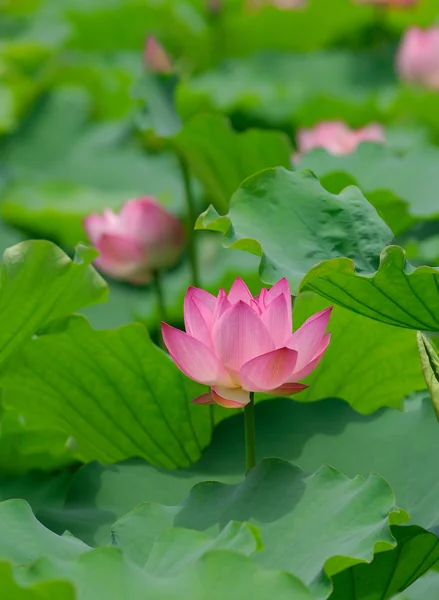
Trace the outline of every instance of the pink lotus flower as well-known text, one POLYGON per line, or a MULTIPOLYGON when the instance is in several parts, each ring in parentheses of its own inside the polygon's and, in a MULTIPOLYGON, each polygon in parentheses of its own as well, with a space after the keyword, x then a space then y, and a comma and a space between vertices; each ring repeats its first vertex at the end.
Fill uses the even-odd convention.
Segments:
POLYGON ((360 143, 366 141, 383 143, 385 140, 384 130, 379 124, 373 123, 357 130, 351 129, 346 123, 339 121, 329 121, 319 123, 315 127, 308 129, 303 128, 298 131, 297 138, 298 148, 299 152, 293 157, 296 161, 301 155, 319 147, 326 149, 330 153, 336 155, 343 155, 353 153, 360 143))
POLYGON ((288 396, 301 391, 308 386, 298 383, 313 371, 320 361, 330 341, 330 334, 325 332, 332 308, 326 309, 312 316, 296 331, 292 334, 292 308, 290 290, 286 279, 281 280, 269 290, 263 289, 259 296, 253 298, 245 283, 238 277, 232 286, 228 295, 222 288, 217 298, 204 290, 196 288, 189 288, 184 301, 185 332, 162 323, 163 339, 175 364, 190 378, 200 383, 211 386, 211 391, 192 401, 198 404, 216 403, 226 408, 241 408, 250 402, 249 392, 266 392, 276 395, 288 396))
POLYGON ((102 215, 93 214, 84 219, 84 226, 91 242, 101 254, 95 261, 96 266, 106 273, 115 278, 139 284, 147 283, 151 278, 153 271, 163 269, 174 264, 182 252, 184 245, 184 230, 179 220, 162 206, 153 197, 144 197, 139 199, 128 201, 117 215, 111 209, 105 209, 102 215))
POLYGON ((433 27, 424 30, 416 27, 412 27, 406 31, 399 48, 396 61, 398 71, 402 79, 411 82, 420 84, 433 89, 439 89, 439 27, 433 27))
POLYGON ((151 71, 155 73, 160 73, 167 74, 172 72, 173 68, 171 59, 163 47, 154 36, 148 36, 146 42, 144 52, 144 59, 146 64, 151 71))

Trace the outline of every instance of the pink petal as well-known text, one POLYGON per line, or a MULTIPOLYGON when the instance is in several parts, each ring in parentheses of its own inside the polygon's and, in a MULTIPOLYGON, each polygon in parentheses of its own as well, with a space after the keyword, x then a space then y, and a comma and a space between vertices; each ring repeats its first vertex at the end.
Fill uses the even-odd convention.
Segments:
POLYGON ((104 232, 106 227, 106 222, 104 218, 100 215, 96 214, 92 214, 84 219, 84 227, 88 237, 91 243, 95 245, 101 236, 104 232))
POLYGON ((224 387, 216 386, 212 388, 212 396, 217 404, 226 408, 241 408, 247 404, 248 404, 250 400, 249 393, 245 391, 240 388, 230 388, 224 387))
POLYGON ((289 329, 292 330, 292 308, 291 293, 289 284, 286 278, 282 278, 269 290, 268 290, 264 299, 265 305, 267 307, 279 296, 284 296, 287 302, 287 306, 288 312, 287 318, 289 323, 289 329))
POLYGON ((232 306, 227 297, 225 290, 222 287, 219 291, 214 312, 214 323, 218 321, 226 311, 232 306))
MULTIPOLYGON (((184 315, 186 331, 191 335, 204 342, 205 343, 208 338, 210 347, 210 332, 213 327, 213 308, 211 309, 203 300, 197 292, 202 291, 192 287, 189 287, 186 293, 184 301, 184 315), (204 333, 205 328, 209 331, 207 336, 203 333, 201 338, 197 333, 201 328, 204 333), (203 325, 200 321, 204 322, 204 327, 203 325)), ((213 299, 213 307, 214 307, 217 299, 206 292, 205 294, 213 299)))
POLYGON ((258 303, 258 304, 262 312, 266 307, 265 300, 267 292, 267 290, 266 288, 262 288, 260 294, 253 299, 258 303))
POLYGON ((292 335, 287 345, 291 349, 296 350, 299 354, 296 368, 301 369, 309 363, 315 356, 321 343, 332 311, 332 306, 320 312, 313 315, 296 331, 292 335))
POLYGON ((209 390, 209 392, 202 395, 196 398, 191 401, 192 403, 200 405, 213 404, 214 400, 211 392, 209 390))
POLYGON ((266 310, 262 313, 261 318, 272 338, 275 344, 276 348, 280 348, 284 346, 291 337, 292 333, 291 310, 291 299, 286 300, 285 296, 281 294, 272 301, 266 310))
POLYGON ((220 319, 214 324, 213 335, 214 345, 217 355, 226 368, 238 373, 243 364, 256 357, 276 349, 274 343, 260 317, 254 312, 252 308, 241 300, 226 311, 220 319))
POLYGON ((198 340, 184 332, 177 329, 165 323, 162 323, 162 333, 164 341, 172 358, 181 371, 194 380, 207 385, 220 384, 230 386, 231 382, 223 366, 213 352, 204 344, 198 340))
POLYGON ((187 291, 186 295, 189 295, 196 298, 204 304, 209 310, 213 315, 217 301, 216 297, 210 293, 202 289, 190 286, 187 291))
POLYGON ((228 297, 229 302, 232 304, 242 301, 249 304, 253 297, 247 286, 243 280, 239 277, 235 279, 235 280, 229 292, 228 297))
POLYGON ((309 386, 303 384, 297 383, 286 383, 277 388, 266 392, 274 396, 287 396, 295 394, 300 392, 309 387, 309 386))
MULTIPOLYGON (((211 332, 212 326, 208 326, 204 318, 195 298, 190 298, 187 302, 185 298, 184 316, 185 326, 187 333, 201 342, 211 349, 213 352, 213 344, 211 336, 211 332)), ((209 314, 212 321, 213 321, 213 317, 209 314)))
MULTIPOLYGON (((315 355, 306 365, 298 367, 294 370, 292 375, 289 381, 299 381, 305 378, 317 367, 321 360, 330 342, 331 335, 332 334, 328 333, 323 336, 323 339, 320 344, 315 355)), ((299 356, 300 359, 300 353, 299 356)))
POLYGON ((143 248, 138 242, 126 236, 113 233, 104 233, 100 238, 96 247, 106 261, 124 264, 128 263, 137 263, 145 260, 146 256, 143 248))
POLYGON ((250 391, 265 391, 277 388, 287 382, 293 372, 297 359, 297 352, 286 348, 281 348, 254 358, 243 365, 240 371, 240 379, 243 388, 250 391))

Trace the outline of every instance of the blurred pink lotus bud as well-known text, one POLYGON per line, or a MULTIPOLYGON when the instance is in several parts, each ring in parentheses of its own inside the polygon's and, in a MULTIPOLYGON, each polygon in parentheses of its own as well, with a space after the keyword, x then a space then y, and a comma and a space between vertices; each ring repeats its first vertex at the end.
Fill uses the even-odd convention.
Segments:
POLYGON ((160 270, 171 266, 177 261, 184 247, 184 230, 179 220, 162 206, 153 197, 144 197, 139 199, 127 201, 117 215, 111 209, 104 209, 103 214, 91 214, 84 221, 84 227, 91 242, 101 254, 95 261, 96 266, 104 272, 115 278, 138 284, 145 284, 151 279, 153 271, 160 270))
POLYGON ((317 367, 329 344, 330 334, 325 332, 332 308, 326 309, 312 316, 296 331, 292 334, 292 306, 289 285, 286 279, 282 279, 269 290, 264 288, 258 296, 253 297, 243 280, 237 277, 228 294, 222 289, 216 297, 201 289, 190 287, 187 292, 184 303, 185 332, 162 323, 163 338, 171 356, 179 368, 191 379, 211 387, 211 391, 192 401, 198 404, 216 403, 226 408, 241 408, 249 402, 249 392, 263 392, 287 397, 308 387, 298 382, 306 377, 317 367))
POLYGON ((149 69, 153 72, 166 74, 172 72, 173 68, 171 60, 164 48, 157 40, 154 36, 148 36, 146 42, 144 52, 144 60, 149 69))
POLYGON ((406 31, 399 48, 396 61, 398 71, 402 79, 434 89, 439 89, 439 27, 432 27, 428 29, 422 29, 414 27, 406 31))
POLYGON ((320 122, 315 127, 307 129, 303 128, 298 131, 297 136, 298 152, 294 158, 298 159, 301 155, 319 147, 325 149, 330 153, 336 155, 341 155, 353 153, 358 145, 364 141, 384 143, 385 139, 384 129, 379 124, 373 123, 357 130, 351 129, 346 123, 339 121, 320 122))

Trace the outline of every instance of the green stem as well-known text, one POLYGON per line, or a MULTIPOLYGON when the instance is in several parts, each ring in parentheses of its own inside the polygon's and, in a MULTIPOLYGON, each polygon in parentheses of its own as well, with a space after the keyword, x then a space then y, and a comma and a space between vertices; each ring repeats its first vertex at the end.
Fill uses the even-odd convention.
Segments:
POLYGON ((250 471, 256 464, 256 455, 255 432, 254 405, 254 392, 250 392, 250 402, 244 407, 245 429, 246 462, 246 472, 250 471))
POLYGON ((194 231, 196 216, 195 205, 191 187, 189 171, 187 163, 184 157, 179 153, 179 158, 180 166, 183 178, 188 214, 188 225, 187 229, 188 235, 188 249, 191 268, 192 282, 193 287, 199 287, 199 272, 198 261, 195 238, 195 229, 194 231))
MULTIPOLYGON (((152 281, 157 302, 159 317, 159 321, 166 322, 167 318, 166 313, 166 307, 162 285, 161 276, 160 272, 157 270, 153 272, 153 279, 152 281)), ((159 343, 162 348, 166 351, 168 351, 164 343, 162 335, 160 330, 159 335, 159 343)))

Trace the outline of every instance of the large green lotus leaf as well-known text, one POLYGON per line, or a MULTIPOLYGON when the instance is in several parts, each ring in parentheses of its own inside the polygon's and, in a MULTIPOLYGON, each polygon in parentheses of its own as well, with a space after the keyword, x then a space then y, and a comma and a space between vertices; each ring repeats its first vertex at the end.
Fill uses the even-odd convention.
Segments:
POLYGON ((355 272, 355 262, 347 258, 341 258, 323 261, 311 269, 301 281, 301 290, 311 290, 333 302, 378 321, 405 328, 435 331, 439 330, 439 315, 437 309, 437 301, 439 290, 439 269, 427 266, 423 266, 415 269, 405 258, 405 251, 398 246, 389 246, 382 251, 378 270, 374 274, 362 275, 355 272))
POLYGON ((204 391, 204 387, 187 379, 166 354, 152 343, 145 328, 139 324, 131 324, 112 331, 94 331, 85 318, 77 316, 58 321, 51 330, 30 341, 0 375, 1 382, 6 391, 6 400, 38 424, 61 429, 76 440, 82 457, 89 460, 96 459, 108 463, 134 456, 142 456, 153 464, 169 468, 189 465, 200 457, 202 448, 209 443, 211 432, 210 411, 201 411, 190 401, 204 391))
POLYGON ((30 507, 25 500, 9 500, 0 503, 0 556, 7 559, 14 565, 26 565, 43 556, 56 557, 62 560, 71 560, 90 549, 85 543, 68 534, 59 536, 43 526, 35 517, 30 507))
POLYGON ((393 551, 377 553, 370 564, 359 564, 337 574, 334 579, 334 590, 329 600, 384 600, 393 598, 395 594, 407 588, 439 560, 439 540, 437 536, 417 526, 392 526, 392 533, 397 542, 397 547, 393 551))
MULTIPOLYGON (((374 203, 374 198, 377 192, 387 191, 407 205, 411 216, 417 218, 439 218, 439 208, 435 200, 439 186, 439 175, 436 167, 439 159, 439 150, 432 146, 415 147, 402 156, 396 154, 389 148, 380 144, 361 144, 353 154, 342 156, 334 156, 321 149, 317 149, 303 156, 298 163, 298 168, 312 169, 319 178, 332 176, 331 181, 334 182, 334 173, 345 173, 352 178, 352 183, 358 185, 370 200, 374 203)), ((330 191, 342 191, 341 188, 330 191)))
POLYGON ((290 168, 292 150, 288 138, 284 133, 276 131, 251 130, 241 133, 234 132, 226 118, 216 115, 201 115, 186 124, 182 130, 174 139, 174 144, 186 159, 193 173, 204 183, 217 210, 224 211, 228 209, 230 197, 245 178, 266 168, 281 166, 290 168))
MULTIPOLYGON (((177 105, 180 113, 186 119, 204 110, 224 113, 238 118, 243 114, 253 122, 264 122, 275 126, 289 124, 311 125, 320 120, 339 119, 341 114, 350 124, 359 126, 374 120, 381 120, 385 114, 385 108, 395 93, 395 79, 392 55, 356 53, 351 50, 334 50, 308 53, 262 53, 249 58, 229 60, 218 67, 182 82, 177 90, 177 105)), ((285 11, 278 11, 278 18, 285 21, 285 11)), ((339 17, 332 10, 332 18, 339 17)), ((279 31, 275 30, 271 34, 275 37, 279 31)), ((260 24, 267 28, 263 18, 260 24)), ((291 36, 291 29, 285 34, 291 36)))
MULTIPOLYGON (((312 403, 301 403, 288 399, 272 399, 256 404, 256 434, 258 458, 276 456, 292 461, 307 472, 313 472, 326 462, 351 477, 359 475, 367 478, 371 472, 380 473, 390 484, 396 495, 397 503, 409 512, 413 522, 427 529, 439 528, 437 497, 439 490, 439 478, 435 467, 439 446, 438 426, 430 400, 425 394, 406 402, 404 412, 384 408, 371 415, 361 415, 344 402, 334 398, 312 403)), ((141 460, 132 460, 110 466, 104 466, 94 463, 83 466, 73 477, 63 510, 39 510, 39 516, 47 525, 61 534, 66 528, 89 544, 108 543, 111 524, 140 502, 151 501, 171 506, 182 502, 192 486, 205 480, 232 483, 240 482, 245 469, 244 423, 242 414, 229 410, 231 416, 217 425, 210 445, 199 462, 187 469, 176 471, 163 470, 152 466, 141 460)))
POLYGON ((392 533, 397 542, 397 547, 389 552, 376 553, 371 564, 359 564, 337 574, 334 579, 334 590, 329 600, 384 600, 393 598, 395 594, 407 588, 439 560, 439 540, 437 536, 417 526, 392 526, 392 533))
POLYGON ((150 503, 144 503, 135 508, 112 526, 112 544, 121 547, 128 557, 141 567, 145 567, 155 574, 166 573, 173 575, 184 569, 187 563, 193 562, 196 556, 200 556, 206 552, 214 549, 233 550, 250 556, 262 548, 258 530, 248 523, 229 522, 215 539, 203 532, 176 528, 172 529, 174 520, 179 508, 150 503), (185 551, 180 555, 176 552, 169 553, 167 548, 170 544, 177 546, 185 546, 185 551))
MULTIPOLYGON (((207 597, 212 600, 241 600, 249 595, 256 600, 264 600, 272 596, 279 600, 316 600, 299 579, 286 572, 265 570, 247 557, 236 552, 224 550, 213 550, 205 554, 173 578, 166 575, 159 576, 140 568, 126 558, 119 548, 108 547, 96 549, 79 557, 75 562, 60 562, 53 559, 43 559, 34 564, 32 569, 21 570, 17 576, 24 583, 57 579, 62 578, 73 582, 78 591, 77 600, 120 600, 148 598, 156 600, 203 600, 207 597)), ((180 555, 185 551, 184 542, 172 550, 180 555)), ((55 600, 65 600, 61 597, 55 600)))
MULTIPOLYGON (((307 402, 319 400, 328 397, 338 397, 346 401, 357 411, 366 414, 385 406, 400 408, 404 397, 412 392, 425 388, 417 352, 416 333, 374 321, 337 306, 333 310, 328 328, 332 335, 330 344, 320 364, 306 380, 310 387, 297 396, 298 400, 307 402)), ((328 302, 316 295, 304 294, 297 298, 294 311, 294 329, 298 328, 308 317, 328 306, 328 302)))
POLYGON ((97 257, 97 252, 83 245, 77 246, 74 260, 70 259, 62 250, 50 242, 44 241, 28 241, 16 245, 6 250, 0 265, 0 320, 1 324, 0 337, 0 363, 2 363, 27 340, 50 322, 88 305, 105 301, 108 289, 104 281, 89 264, 97 257))
POLYGON ((387 550, 395 545, 389 526, 389 520, 404 518, 393 514, 395 510, 393 492, 384 480, 377 475, 371 475, 367 481, 360 477, 349 479, 331 467, 325 466, 311 474, 306 474, 294 465, 278 459, 265 459, 250 472, 242 483, 231 485, 209 482, 201 483, 194 487, 175 518, 173 525, 202 530, 213 530, 224 527, 230 520, 247 521, 256 525, 260 531, 264 549, 255 556, 255 560, 270 568, 279 568, 292 572, 313 589, 318 597, 327 597, 332 589, 328 575, 332 575, 355 563, 372 561, 374 549, 387 550))
POLYGON ((15 580, 11 566, 8 562, 0 561, 0 590, 4 599, 11 600, 76 600, 76 596, 73 585, 66 581, 46 581, 28 586, 22 586, 15 580))
POLYGON ((422 369, 426 384, 431 396, 436 415, 439 421, 439 358, 433 344, 420 331, 417 334, 418 345, 421 361, 422 369))
POLYGON ((391 231, 356 187, 349 187, 338 195, 331 194, 324 189, 316 177, 310 171, 290 172, 282 168, 266 170, 246 179, 232 197, 229 213, 222 217, 211 207, 198 218, 196 227, 222 231, 225 235, 224 245, 248 251, 261 256, 260 275, 263 282, 274 283, 285 275, 289 279, 293 295, 297 295, 301 280, 312 267, 323 260, 340 257, 347 257, 354 260, 359 273, 370 273, 376 269, 381 249, 393 239, 391 231))
POLYGON ((12 224, 71 245, 86 238, 81 224, 85 215, 93 211, 99 211, 106 206, 117 210, 125 201, 134 197, 149 194, 157 197, 172 209, 178 211, 182 210, 184 199, 183 187, 176 157, 169 154, 146 155, 137 141, 132 138, 132 127, 113 121, 93 123, 90 118, 92 106, 90 96, 81 88, 62 88, 52 93, 3 149, 3 160, 10 171, 11 181, 2 187, 3 201, 1 207, 1 215, 12 224))
POLYGON ((20 414, 15 411, 5 410, 0 418, 0 472, 18 475, 34 469, 52 471, 71 464, 74 460, 73 456, 68 451, 66 447, 67 435, 62 432, 34 426, 32 423, 28 423, 20 414))
MULTIPOLYGON (((227 589, 227 597, 238 599, 250 590, 254 597, 263 600, 269 591, 286 600, 292 594, 299 600, 313 600, 312 596, 301 582, 290 574, 265 570, 246 558, 260 548, 259 536, 255 526, 239 523, 230 523, 214 537, 197 531, 170 528, 168 520, 156 517, 164 508, 158 507, 147 513, 141 506, 121 523, 115 525, 113 544, 120 544, 120 548, 101 548, 91 551, 89 547, 69 534, 59 536, 47 529, 36 520, 26 502, 18 499, 0 503, 1 527, 0 555, 10 563, 1 569, 9 575, 6 581, 11 579, 10 562, 16 567, 14 574, 16 582, 31 590, 50 588, 54 580, 61 580, 58 585, 73 583, 77 600, 98 600, 110 597, 115 600, 143 598, 148 591, 148 597, 163 600, 205 598, 207 592, 211 598, 224 598, 227 589), (146 536, 146 548, 141 545, 133 530, 133 526, 146 536)), ((72 596, 57 595, 53 600, 63 600, 72 596)), ((17 599, 35 598, 23 593, 17 599)), ((62 587, 56 590, 61 594, 62 587)))
POLYGON ((439 573, 437 569, 432 569, 422 577, 416 581, 404 592, 399 595, 394 596, 394 600, 434 600, 438 597, 439 591, 439 573))

